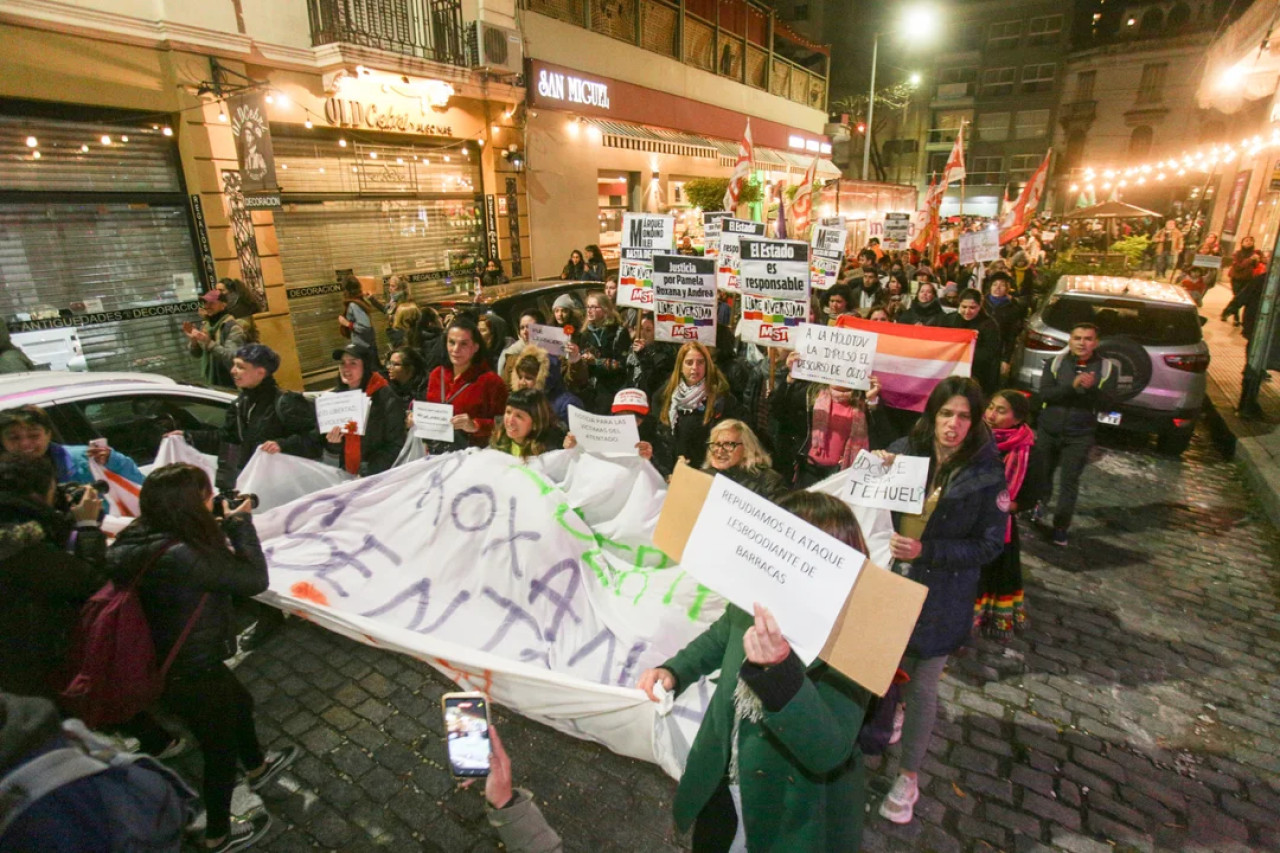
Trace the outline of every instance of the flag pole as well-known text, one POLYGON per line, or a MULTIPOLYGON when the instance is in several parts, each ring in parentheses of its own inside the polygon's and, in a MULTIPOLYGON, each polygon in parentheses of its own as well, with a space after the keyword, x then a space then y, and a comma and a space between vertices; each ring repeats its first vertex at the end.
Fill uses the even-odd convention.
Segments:
MULTIPOLYGON (((965 176, 967 169, 962 173, 961 182, 961 188, 959 202, 959 216, 963 217, 963 210, 965 195, 965 190, 966 180, 965 176)), ((963 133, 965 121, 961 119, 959 139, 959 143, 961 151, 961 155, 963 158, 963 133)))

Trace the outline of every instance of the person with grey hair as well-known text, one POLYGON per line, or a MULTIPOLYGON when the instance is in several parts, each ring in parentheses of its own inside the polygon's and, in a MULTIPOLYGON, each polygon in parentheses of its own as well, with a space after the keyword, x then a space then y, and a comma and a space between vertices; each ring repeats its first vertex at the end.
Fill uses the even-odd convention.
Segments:
POLYGON ((772 501, 776 501, 790 490, 780 474, 773 470, 771 457, 750 427, 741 420, 727 419, 712 427, 709 438, 707 456, 702 469, 713 474, 723 474, 748 489, 772 501))

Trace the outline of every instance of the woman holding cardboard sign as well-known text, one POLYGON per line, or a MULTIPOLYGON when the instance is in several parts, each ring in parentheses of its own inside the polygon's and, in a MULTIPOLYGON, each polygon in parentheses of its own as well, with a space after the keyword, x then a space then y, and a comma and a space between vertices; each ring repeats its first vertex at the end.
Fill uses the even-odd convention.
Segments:
POLYGON ((930 458, 924 510, 920 515, 894 514, 895 533, 889 547, 899 566, 905 565, 907 576, 930 589, 901 666, 911 677, 905 691, 906 710, 902 738, 902 755, 898 777, 879 810, 882 816, 898 824, 910 823, 919 793, 916 775, 928 749, 937 710, 937 685, 949 656, 964 644, 972 627, 974 601, 983 566, 997 556, 1004 546, 1009 500, 1003 466, 982 415, 984 410, 982 390, 972 378, 953 376, 939 381, 911 433, 876 454, 890 464, 898 453, 930 458))
MULTIPOLYGON (((690 752, 674 801, 675 821, 682 832, 692 826, 694 853, 740 849, 755 850, 854 851, 859 850, 865 801, 865 771, 857 737, 870 694, 818 659, 807 670, 780 632, 772 614, 758 603, 752 615, 730 604, 714 625, 660 667, 643 672, 637 686, 656 702, 655 685, 677 694, 718 669, 722 673, 690 752)), ((777 505, 864 553, 863 537, 851 509, 830 495, 802 492, 786 496, 777 505)))

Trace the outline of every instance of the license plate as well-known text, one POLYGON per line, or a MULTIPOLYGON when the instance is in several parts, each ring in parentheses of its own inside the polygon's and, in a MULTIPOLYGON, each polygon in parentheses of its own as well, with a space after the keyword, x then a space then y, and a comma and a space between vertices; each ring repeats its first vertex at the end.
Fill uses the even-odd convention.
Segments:
POLYGON ((1111 425, 1120 425, 1122 418, 1121 412, 1099 412, 1097 415, 1097 422, 1102 424, 1111 425))

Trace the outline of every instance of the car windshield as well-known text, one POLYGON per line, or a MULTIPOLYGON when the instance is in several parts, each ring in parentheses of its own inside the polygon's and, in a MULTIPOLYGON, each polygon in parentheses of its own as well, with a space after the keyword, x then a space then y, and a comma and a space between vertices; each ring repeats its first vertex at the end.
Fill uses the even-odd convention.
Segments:
POLYGON ((1143 345, 1154 346, 1176 346, 1197 344, 1202 338, 1197 313, 1188 306, 1183 306, 1145 302, 1127 299, 1096 299, 1079 297, 1068 294, 1059 296, 1052 300, 1043 312, 1043 320, 1048 326, 1065 331, 1077 323, 1090 322, 1098 327, 1102 338, 1126 336, 1143 345))

